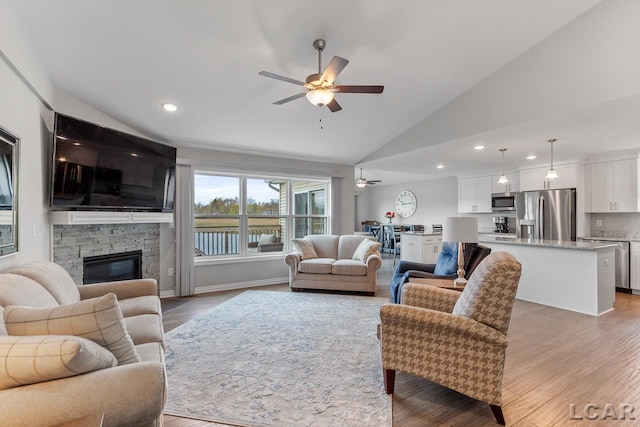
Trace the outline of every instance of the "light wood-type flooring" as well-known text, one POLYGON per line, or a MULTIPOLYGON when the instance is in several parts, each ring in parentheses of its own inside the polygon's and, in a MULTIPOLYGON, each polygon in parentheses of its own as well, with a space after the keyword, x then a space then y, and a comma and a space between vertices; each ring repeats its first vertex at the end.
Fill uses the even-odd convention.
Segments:
MULTIPOLYGON (((595 317, 516 300, 509 331, 509 340, 503 384, 503 412, 508 426, 526 427, 571 426, 640 426, 640 296, 617 293, 614 311, 595 317)), ((497 425, 488 405, 422 379, 398 371, 393 399, 393 427, 455 426, 472 427, 497 425)), ((162 303, 165 331, 170 330, 242 292, 242 290, 215 293, 180 299, 176 298, 164 299, 162 303)), ((376 296, 389 297, 389 283, 393 268, 393 260, 386 256, 378 275, 379 287, 376 296)), ((165 427, 191 427, 218 426, 218 424, 165 415, 165 427)), ((255 288, 262 290, 290 292, 287 284, 255 288)))

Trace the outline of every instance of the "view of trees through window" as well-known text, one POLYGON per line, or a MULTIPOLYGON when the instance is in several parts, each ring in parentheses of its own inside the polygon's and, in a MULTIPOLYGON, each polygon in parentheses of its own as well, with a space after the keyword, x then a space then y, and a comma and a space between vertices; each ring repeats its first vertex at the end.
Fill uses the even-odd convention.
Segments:
POLYGON ((237 255, 246 255, 273 252, 282 252, 288 250, 286 243, 288 234, 300 237, 309 234, 327 234, 326 195, 329 185, 328 181, 302 181, 268 178, 254 178, 238 176, 222 176, 197 171, 194 182, 195 238, 195 253, 200 256, 237 255), (291 196, 292 203, 287 202, 291 196), (294 192, 290 196, 289 189, 294 192))

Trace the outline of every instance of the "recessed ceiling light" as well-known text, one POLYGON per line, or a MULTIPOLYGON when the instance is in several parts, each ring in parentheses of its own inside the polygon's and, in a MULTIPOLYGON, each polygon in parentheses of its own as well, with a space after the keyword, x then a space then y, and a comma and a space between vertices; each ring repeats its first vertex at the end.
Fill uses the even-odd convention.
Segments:
POLYGON ((474 146, 474 149, 477 150, 481 150, 485 148, 485 146, 483 145, 478 145, 474 146))
POLYGON ((531 160, 536 159, 536 155, 528 155, 526 158, 529 160, 531 160))
POLYGON ((177 106, 175 104, 169 103, 163 103, 162 106, 163 109, 168 112, 174 112, 177 110, 177 106))
POLYGON ((439 164, 435 167, 438 169, 443 169, 445 166, 441 164, 439 164))

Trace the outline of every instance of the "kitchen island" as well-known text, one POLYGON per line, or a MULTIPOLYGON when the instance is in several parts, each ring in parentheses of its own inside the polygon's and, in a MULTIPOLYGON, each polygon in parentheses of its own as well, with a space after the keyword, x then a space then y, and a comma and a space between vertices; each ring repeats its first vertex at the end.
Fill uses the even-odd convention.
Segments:
POLYGON ((617 243, 523 239, 493 235, 479 235, 480 244, 491 248, 492 252, 505 251, 514 255, 522 265, 522 273, 516 297, 523 300, 596 316, 613 309, 615 297, 615 257, 614 253, 617 243))

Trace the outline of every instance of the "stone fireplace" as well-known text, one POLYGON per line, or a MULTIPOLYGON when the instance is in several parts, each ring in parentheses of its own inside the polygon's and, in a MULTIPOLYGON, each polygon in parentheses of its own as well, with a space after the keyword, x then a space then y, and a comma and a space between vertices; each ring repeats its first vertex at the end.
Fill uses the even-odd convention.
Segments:
POLYGON ((160 243, 160 225, 156 223, 136 223, 132 224, 96 224, 74 225, 53 225, 53 261, 60 265, 67 270, 77 285, 83 285, 83 270, 84 258, 123 253, 124 252, 141 251, 141 277, 146 278, 153 278, 159 281, 160 243))

